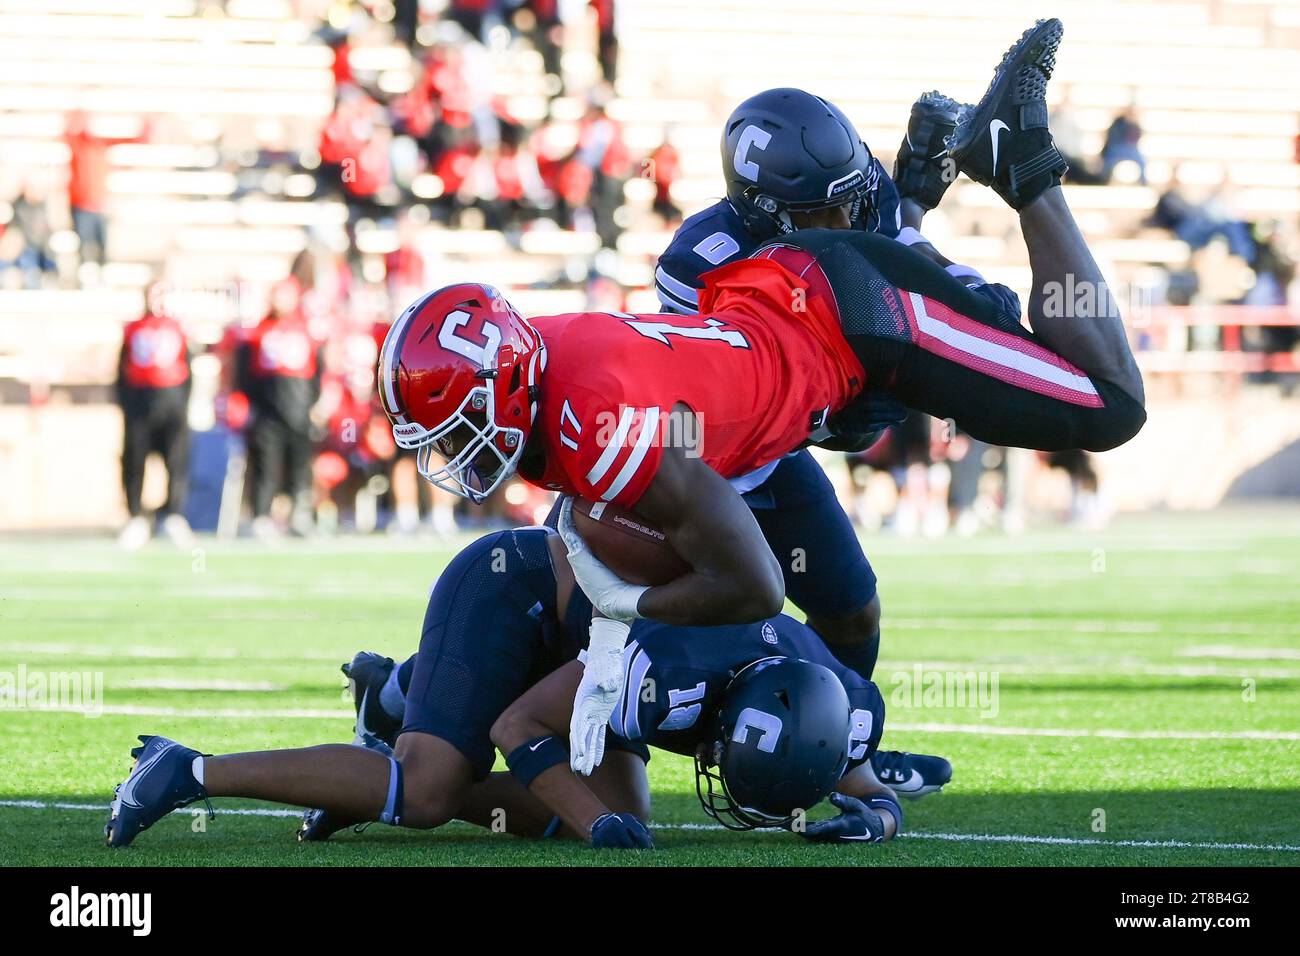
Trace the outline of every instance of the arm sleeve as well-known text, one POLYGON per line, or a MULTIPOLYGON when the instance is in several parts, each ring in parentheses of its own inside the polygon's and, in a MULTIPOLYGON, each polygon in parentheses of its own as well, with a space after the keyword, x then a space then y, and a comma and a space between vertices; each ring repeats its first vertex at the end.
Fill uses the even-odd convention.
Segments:
MULTIPOLYGON (((666 267, 662 258, 655 272, 655 289, 662 307, 661 311, 682 314, 695 314, 698 310, 698 298, 701 285, 694 286, 675 277, 666 267)), ((699 277, 697 272, 692 278, 698 283, 699 277)))

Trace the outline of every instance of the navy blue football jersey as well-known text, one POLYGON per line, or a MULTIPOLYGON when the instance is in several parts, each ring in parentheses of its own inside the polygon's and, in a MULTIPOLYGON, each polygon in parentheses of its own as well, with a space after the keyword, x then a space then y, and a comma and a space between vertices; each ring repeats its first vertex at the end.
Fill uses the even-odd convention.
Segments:
POLYGON ((708 733, 726 687, 737 672, 755 661, 783 655, 824 665, 837 675, 847 691, 852 713, 849 752, 849 769, 867 760, 879 745, 884 724, 884 703, 877 686, 838 662, 813 630, 789 616, 781 615, 749 625, 702 627, 677 627, 642 619, 634 624, 624 653, 625 687, 610 720, 610 728, 621 737, 689 757, 708 733))
MULTIPOLYGON (((658 261, 655 276, 656 291, 664 312, 696 313, 699 289, 703 289, 702 274, 729 262, 750 256, 766 239, 753 236, 747 231, 739 214, 726 198, 685 220, 658 261)), ((879 177, 875 205, 864 227, 888 237, 897 237, 902 226, 899 194, 895 185, 878 160, 874 160, 879 177)))

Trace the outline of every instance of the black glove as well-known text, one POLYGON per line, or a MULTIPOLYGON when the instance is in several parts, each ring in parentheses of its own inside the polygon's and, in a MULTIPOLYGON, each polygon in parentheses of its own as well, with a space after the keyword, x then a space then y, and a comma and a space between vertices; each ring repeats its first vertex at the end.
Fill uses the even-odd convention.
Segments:
POLYGON ((864 451, 871 447, 888 428, 901 423, 907 418, 908 409, 889 392, 882 390, 870 390, 863 393, 829 419, 823 434, 819 433, 812 437, 812 443, 828 450, 855 453, 864 451))
POLYGON ((829 801, 842 812, 832 819, 809 823, 801 834, 805 839, 815 842, 881 842, 884 838, 884 821, 861 800, 836 792, 830 795, 829 801))
POLYGON ((592 848, 654 849, 653 837, 640 820, 630 813, 604 813, 593 823, 591 831, 591 844, 592 848))

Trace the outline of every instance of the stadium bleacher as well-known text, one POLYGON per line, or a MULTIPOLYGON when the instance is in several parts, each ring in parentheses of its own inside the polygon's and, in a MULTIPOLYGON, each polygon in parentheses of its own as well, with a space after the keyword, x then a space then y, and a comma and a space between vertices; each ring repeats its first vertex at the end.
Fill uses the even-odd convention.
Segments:
MULTIPOLYGON (((0 200, 10 199, 30 177, 63 177, 70 154, 63 138, 66 113, 77 109, 129 137, 148 119, 148 139, 110 147, 108 262, 90 288, 0 289, 0 395, 15 402, 63 388, 78 399, 104 399, 122 323, 140 313, 142 288, 155 275, 190 289, 235 288, 258 295, 287 274, 296 254, 316 243, 336 248, 349 243, 347 207, 321 194, 308 166, 334 102, 333 51, 314 34, 336 4, 241 0, 0 0, 0 200), (259 150, 288 151, 308 168, 284 172, 252 162, 259 150)), ((1296 140, 1300 77, 1300 3, 1252 0, 1124 3, 1064 0, 1051 11, 1067 24, 1052 95, 1066 88, 1086 147, 1095 156, 1114 113, 1133 101, 1140 111, 1149 185, 1136 185, 1126 173, 1109 186, 1068 186, 1070 200, 1116 288, 1145 303, 1168 269, 1187 266, 1189 247, 1165 231, 1143 225, 1161 191, 1174 179, 1200 193, 1227 183, 1234 212, 1247 220, 1281 220, 1293 231, 1300 203, 1296 140)), ((840 103, 888 167, 914 97, 932 87, 970 101, 978 97, 999 54, 1025 25, 1023 4, 928 3, 923 15, 846 0, 805 0, 794 32, 786 0, 658 0, 619 4, 619 76, 610 108, 636 161, 668 137, 680 152, 682 172, 672 195, 688 214, 718 197, 717 125, 737 100, 766 86, 797 83, 840 103)), ((657 310, 650 284, 654 259, 671 234, 650 211, 648 190, 633 176, 626 186, 627 216, 615 250, 602 250, 596 234, 538 227, 510 239, 498 232, 425 224, 416 243, 442 281, 481 277, 504 287, 527 313, 582 308, 585 291, 561 278, 585 275, 595 260, 629 290, 628 308, 657 310)), ((927 231, 947 254, 1025 292, 1030 274, 1013 215, 990 192, 963 180, 927 222, 927 231)), ((552 97, 539 54, 522 42, 489 46, 493 91, 520 122, 556 119, 557 137, 570 136, 584 106, 578 96, 552 97)), ((1285 366, 1259 359, 1195 358, 1179 350, 1143 354, 1150 372, 1233 373, 1285 366)), ((407 50, 373 30, 352 44, 352 68, 396 77, 410 64, 407 50)), ((380 257, 396 247, 393 227, 366 221, 352 237, 361 256, 380 257)), ((597 72, 593 54, 566 50, 565 70, 588 78, 597 72)), ((208 344, 220 337, 220 314, 196 317, 208 344)), ((1192 324, 1233 325, 1233 317, 1203 309, 1192 324)), ((75 254, 67 223, 60 223, 52 248, 75 254)))

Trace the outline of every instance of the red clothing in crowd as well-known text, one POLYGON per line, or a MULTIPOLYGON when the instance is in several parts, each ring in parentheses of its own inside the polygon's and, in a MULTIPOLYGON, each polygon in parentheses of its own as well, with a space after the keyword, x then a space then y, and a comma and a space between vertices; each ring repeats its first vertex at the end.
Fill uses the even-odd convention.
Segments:
POLYGON ((244 343, 249 350, 249 371, 254 378, 281 377, 311 379, 318 375, 318 343, 311 333, 307 323, 299 313, 278 317, 268 316, 247 335, 244 343))
POLYGON ((120 369, 120 383, 131 388, 171 388, 185 383, 190 377, 187 340, 178 322, 169 315, 147 314, 127 324, 124 329, 120 369))
POLYGON ((596 11, 598 32, 602 34, 613 34, 615 23, 615 0, 590 0, 589 5, 596 11))
MULTIPOLYGON (((425 262, 418 250, 410 244, 405 244, 385 256, 386 275, 391 287, 399 288, 424 287, 425 262)), ((382 336, 378 344, 382 345, 382 336)))
POLYGON ((449 126, 459 129, 467 128, 472 124, 473 93, 459 54, 448 59, 432 53, 427 61, 424 81, 431 100, 440 106, 443 121, 449 126))
POLYGON ((91 133, 85 114, 73 113, 68 117, 65 129, 65 140, 70 150, 69 178, 68 193, 70 207, 95 212, 104 212, 107 197, 108 149, 114 144, 140 141, 144 137, 102 137, 91 133))
POLYGON ((656 200, 662 202, 670 199, 671 186, 681 176, 681 168, 678 150, 670 143, 664 142, 654 150, 650 157, 651 165, 649 172, 656 187, 656 200))
POLYGON ((435 173, 442 182, 446 195, 458 192, 464 183, 472 168, 477 151, 477 147, 467 143, 445 151, 438 159, 435 173))

